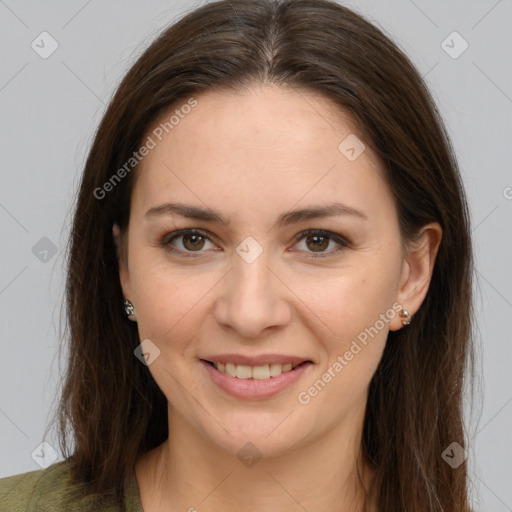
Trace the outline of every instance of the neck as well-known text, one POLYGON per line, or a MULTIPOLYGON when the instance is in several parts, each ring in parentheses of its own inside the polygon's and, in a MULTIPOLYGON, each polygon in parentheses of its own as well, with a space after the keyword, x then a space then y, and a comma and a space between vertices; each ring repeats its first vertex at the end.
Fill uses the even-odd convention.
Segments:
POLYGON ((371 483, 373 471, 360 454, 362 424, 357 428, 341 425, 313 441, 309 440, 303 446, 295 447, 280 456, 242 461, 232 454, 218 447, 184 420, 182 416, 170 410, 169 414, 170 438, 153 450, 143 456, 135 468, 144 511, 155 512, 162 510, 214 512, 220 510, 227 512, 242 510, 249 512, 268 511, 290 512, 300 510, 364 511, 365 493, 371 483))

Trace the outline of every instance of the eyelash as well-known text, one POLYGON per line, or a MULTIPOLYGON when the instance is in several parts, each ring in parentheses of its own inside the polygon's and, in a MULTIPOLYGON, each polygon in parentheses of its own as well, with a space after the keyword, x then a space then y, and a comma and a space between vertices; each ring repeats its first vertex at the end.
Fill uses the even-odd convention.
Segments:
MULTIPOLYGON (((329 231, 317 229, 312 229, 301 232, 293 238, 298 242, 310 235, 327 238, 337 243, 338 247, 329 251, 317 253, 311 252, 310 256, 314 258, 321 258, 331 256, 331 255, 340 251, 349 246, 349 242, 341 236, 335 233, 329 231)), ((211 237, 204 231, 197 229, 185 229, 166 234, 162 239, 160 243, 166 250, 172 253, 178 253, 186 257, 200 257, 205 251, 187 251, 177 250, 170 247, 170 243, 176 239, 186 235, 198 235, 213 243, 214 243, 211 237)))

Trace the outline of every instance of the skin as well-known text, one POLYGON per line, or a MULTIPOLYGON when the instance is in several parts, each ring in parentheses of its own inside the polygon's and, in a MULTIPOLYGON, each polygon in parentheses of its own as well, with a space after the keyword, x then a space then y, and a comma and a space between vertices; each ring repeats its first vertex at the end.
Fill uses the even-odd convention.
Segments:
POLYGON ((357 133, 350 117, 321 95, 270 85, 255 85, 239 93, 212 91, 195 96, 199 104, 153 148, 138 167, 127 234, 121 235, 116 225, 113 233, 119 248, 120 278, 125 297, 133 303, 141 341, 150 338, 161 354, 147 367, 168 400, 170 439, 141 458, 135 469, 144 511, 236 511, 363 510, 363 487, 371 484, 373 469, 361 456, 360 445, 368 388, 383 352, 389 330, 404 328, 397 313, 307 404, 300 403, 297 397, 325 373, 361 333, 397 303, 414 315, 426 296, 441 235, 438 223, 425 226, 417 243, 404 243, 400 235, 396 208, 380 163, 368 147, 355 161, 349 161, 337 148, 348 135, 357 133), (298 381, 272 398, 257 400, 236 399, 218 388, 198 360, 204 356, 223 353, 297 355, 314 362, 298 381), (358 210, 365 218, 348 214, 305 220, 290 225, 274 226, 278 216, 287 211, 328 204, 335 201, 358 210), (185 218, 175 214, 145 215, 150 209, 170 201, 216 210, 227 222, 223 223, 185 218), (235 251, 248 235, 255 239, 264 252, 250 264, 235 251), (344 248, 331 237, 317 243, 307 236, 293 238, 308 229, 323 229, 340 235, 348 241, 344 248), (263 457, 254 466, 246 467, 235 454, 250 441, 263 457), (173 231, 188 228, 203 230, 212 240, 178 238, 166 245, 173 231))

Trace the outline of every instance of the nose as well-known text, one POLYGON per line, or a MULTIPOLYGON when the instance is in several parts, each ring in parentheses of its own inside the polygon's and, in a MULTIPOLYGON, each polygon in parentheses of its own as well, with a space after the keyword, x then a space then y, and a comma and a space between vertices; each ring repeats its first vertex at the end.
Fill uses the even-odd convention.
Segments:
POLYGON ((265 251, 256 260, 249 263, 234 253, 232 270, 226 275, 214 309, 216 320, 221 326, 235 330, 239 338, 255 339, 262 336, 263 332, 281 328, 289 322, 291 317, 290 305, 287 298, 291 292, 280 279, 277 272, 271 268, 265 251))

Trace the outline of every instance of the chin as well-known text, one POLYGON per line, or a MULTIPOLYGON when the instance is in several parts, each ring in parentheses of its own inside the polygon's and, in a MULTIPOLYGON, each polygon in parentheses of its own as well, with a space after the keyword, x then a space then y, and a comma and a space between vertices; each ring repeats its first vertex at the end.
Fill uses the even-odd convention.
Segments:
POLYGON ((300 418, 293 418, 294 414, 289 408, 286 413, 282 412, 262 415, 261 411, 255 410, 248 414, 240 412, 236 414, 232 412, 229 416, 229 420, 218 421, 222 426, 226 425, 226 430, 215 422, 210 422, 201 428, 208 442, 238 458, 242 458, 246 456, 269 459, 286 455, 306 445, 319 435, 313 433, 317 428, 313 425, 309 425, 300 418))

